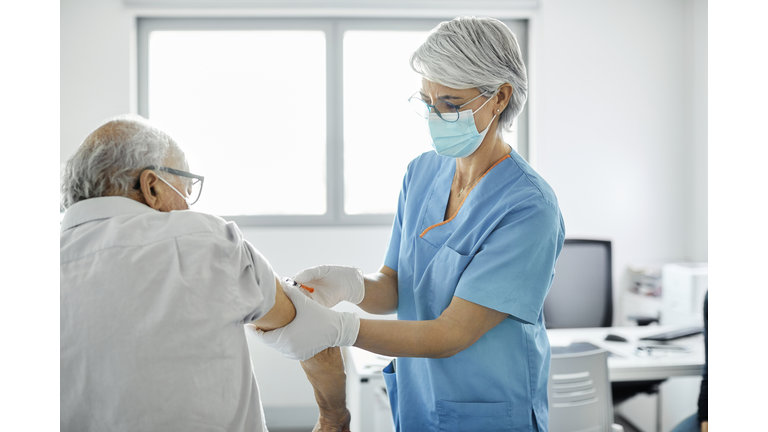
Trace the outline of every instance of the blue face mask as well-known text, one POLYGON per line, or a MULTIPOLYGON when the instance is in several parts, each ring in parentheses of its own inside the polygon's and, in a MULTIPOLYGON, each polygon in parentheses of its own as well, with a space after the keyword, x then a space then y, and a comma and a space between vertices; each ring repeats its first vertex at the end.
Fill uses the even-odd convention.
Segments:
MULTIPOLYGON (((432 146, 437 154, 448 157, 457 158, 467 157, 476 151, 481 144, 496 116, 494 116, 486 129, 482 132, 478 132, 474 120, 474 112, 471 110, 459 111, 459 119, 455 122, 448 122, 443 120, 435 113, 429 113, 428 124, 432 141, 432 146)), ((492 95, 477 111, 481 110, 493 97, 492 95)))

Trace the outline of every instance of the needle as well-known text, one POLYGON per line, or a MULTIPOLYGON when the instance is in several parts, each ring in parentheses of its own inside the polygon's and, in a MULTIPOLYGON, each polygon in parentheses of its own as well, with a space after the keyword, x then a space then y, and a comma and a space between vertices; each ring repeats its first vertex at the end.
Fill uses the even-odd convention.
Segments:
POLYGON ((284 276, 283 281, 290 285, 294 287, 299 287, 303 289, 304 289, 310 293, 314 293, 314 288, 301 284, 290 278, 284 276))

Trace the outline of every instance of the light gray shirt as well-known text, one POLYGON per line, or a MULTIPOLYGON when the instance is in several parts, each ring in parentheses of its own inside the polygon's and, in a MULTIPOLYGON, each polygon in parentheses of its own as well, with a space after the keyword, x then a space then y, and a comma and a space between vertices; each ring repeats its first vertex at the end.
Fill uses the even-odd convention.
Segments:
POLYGON ((141 203, 122 197, 103 197, 81 201, 69 208, 61 223, 60 250, 60 414, 62 431, 266 431, 257 383, 253 375, 243 325, 265 315, 275 303, 275 275, 268 261, 244 238, 235 224, 217 217, 191 211, 158 212, 141 203))

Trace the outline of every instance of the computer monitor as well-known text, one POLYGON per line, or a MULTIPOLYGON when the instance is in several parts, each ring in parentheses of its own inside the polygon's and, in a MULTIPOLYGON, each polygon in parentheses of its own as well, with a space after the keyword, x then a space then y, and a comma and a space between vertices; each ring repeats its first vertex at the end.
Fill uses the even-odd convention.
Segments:
POLYGON ((554 280, 544 303, 544 313, 546 328, 565 328, 610 327, 612 323, 612 263, 611 242, 607 240, 566 239, 556 264, 554 280))

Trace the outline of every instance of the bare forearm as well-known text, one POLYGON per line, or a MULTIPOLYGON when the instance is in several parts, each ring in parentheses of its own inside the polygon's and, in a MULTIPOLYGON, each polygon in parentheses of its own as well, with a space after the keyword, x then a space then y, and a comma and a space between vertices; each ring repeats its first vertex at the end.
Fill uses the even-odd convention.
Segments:
POLYGON ((466 348, 464 341, 455 332, 451 331, 449 324, 438 320, 424 321, 378 320, 361 319, 359 334, 354 346, 378 354, 395 357, 409 357, 442 358, 452 356, 466 348))
POLYGON ((320 412, 320 423, 337 424, 342 424, 349 421, 349 413, 346 406, 346 386, 344 366, 340 348, 336 347, 331 347, 317 354, 308 360, 301 362, 302 368, 313 387, 315 396, 320 412))
POLYGON ((390 314, 396 312, 398 302, 397 279, 397 273, 387 267, 383 267, 379 272, 371 274, 365 275, 365 295, 363 300, 358 306, 366 312, 374 314, 390 314))
POLYGON ((405 357, 445 358, 453 356, 472 345, 487 332, 504 320, 508 315, 504 313, 478 305, 455 296, 450 305, 437 319, 428 321, 372 320, 361 319, 358 336, 354 346, 376 353, 389 356, 405 357))
POLYGON ((296 311, 294 305, 284 292, 279 280, 275 278, 276 289, 275 304, 267 314, 252 323, 253 325, 262 330, 267 331, 282 327, 290 323, 296 317, 296 311))

